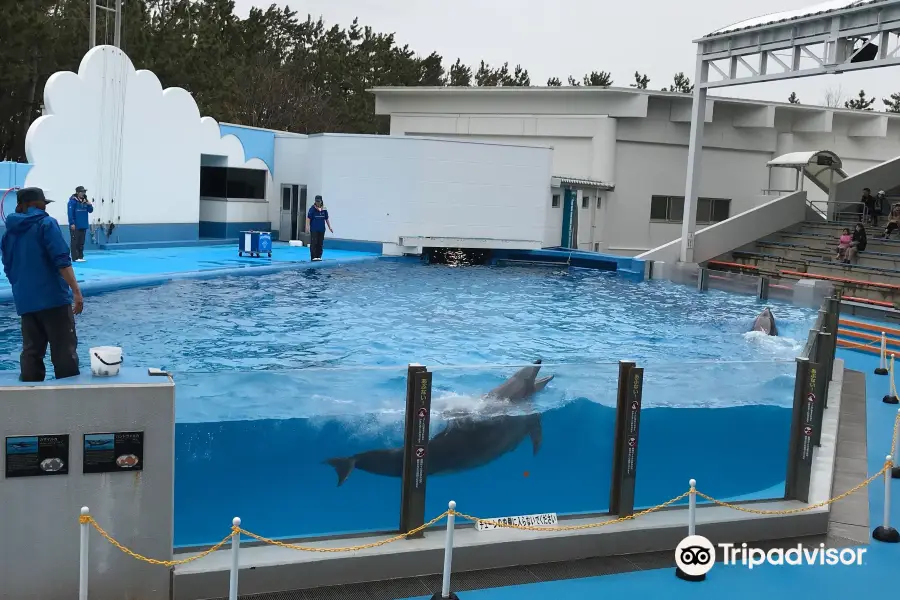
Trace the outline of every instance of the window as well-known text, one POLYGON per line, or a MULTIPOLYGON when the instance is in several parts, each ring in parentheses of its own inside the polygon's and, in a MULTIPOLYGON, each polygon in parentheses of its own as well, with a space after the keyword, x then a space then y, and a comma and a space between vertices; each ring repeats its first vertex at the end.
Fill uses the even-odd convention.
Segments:
POLYGON ((558 208, 560 205, 560 195, 558 194, 554 194, 553 196, 552 194, 552 199, 551 206, 554 208, 558 208))
POLYGON ((597 198, 597 207, 598 209, 601 208, 601 198, 599 195, 597 198))
MULTIPOLYGON (((679 223, 683 221, 684 205, 684 198, 673 196, 652 196, 650 220, 660 222, 679 223)), ((717 223, 730 217, 730 199, 698 198, 696 216, 696 222, 702 224, 717 223)))
POLYGON ((582 208, 585 209, 589 208, 590 204, 590 197, 586 195, 585 194, 582 198, 582 208))
POLYGON ((594 250, 595 252, 599 252, 599 243, 595 243, 594 246, 594 250))
POLYGON ((200 195, 205 197, 222 198, 234 198, 266 200, 266 170, 202 166, 200 176, 200 195))
POLYGON ((291 188, 286 186, 282 188, 282 211, 291 211, 291 188))

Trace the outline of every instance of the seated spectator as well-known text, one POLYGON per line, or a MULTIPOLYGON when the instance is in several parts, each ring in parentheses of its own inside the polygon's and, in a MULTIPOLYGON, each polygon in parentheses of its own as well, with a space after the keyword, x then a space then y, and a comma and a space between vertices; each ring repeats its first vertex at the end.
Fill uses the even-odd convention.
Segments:
POLYGON ((889 238, 892 233, 900 227, 900 203, 894 203, 888 216, 888 222, 883 235, 884 238, 889 238))
POLYGON ((844 228, 839 239, 838 250, 834 260, 838 262, 846 262, 848 253, 852 239, 849 229, 844 228))
POLYGON ((852 235, 850 245, 847 252, 847 257, 845 261, 847 263, 858 264, 858 253, 865 251, 867 244, 867 234, 864 226, 859 222, 855 227, 852 235))
POLYGON ((885 193, 882 189, 876 195, 873 209, 872 220, 872 227, 878 227, 878 218, 883 215, 887 207, 887 201, 885 193))

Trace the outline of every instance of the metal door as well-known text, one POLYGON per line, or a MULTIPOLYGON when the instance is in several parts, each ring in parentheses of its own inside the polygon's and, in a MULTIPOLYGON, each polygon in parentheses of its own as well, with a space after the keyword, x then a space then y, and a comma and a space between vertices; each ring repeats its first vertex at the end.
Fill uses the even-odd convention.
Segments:
POLYGON ((294 184, 281 184, 281 204, 279 233, 278 237, 280 241, 299 240, 301 234, 305 232, 307 192, 306 186, 294 184))

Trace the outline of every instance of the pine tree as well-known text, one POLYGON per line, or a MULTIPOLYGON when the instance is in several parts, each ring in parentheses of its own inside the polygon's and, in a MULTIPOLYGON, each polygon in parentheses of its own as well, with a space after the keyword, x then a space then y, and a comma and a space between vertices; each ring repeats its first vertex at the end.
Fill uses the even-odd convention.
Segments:
POLYGON ((788 102, 792 104, 799 104, 800 102, 799 98, 798 97, 795 92, 791 92, 791 93, 788 99, 788 102))
POLYGON ((574 79, 574 77, 570 75, 568 78, 568 85, 571 86, 579 86, 582 84, 581 83, 574 79))
POLYGON ((875 98, 867 98, 864 90, 860 90, 858 97, 849 101, 845 102, 845 107, 849 109, 871 111, 872 107, 876 100, 875 98))
POLYGON ((891 95, 889 99, 882 99, 882 101, 885 106, 885 111, 893 113, 900 113, 900 92, 891 95))
POLYGON ((674 77, 674 84, 667 89, 665 87, 663 91, 675 92, 688 94, 693 93, 694 87, 691 83, 689 78, 682 72, 678 72, 674 77))
POLYGON ((584 76, 583 80, 584 86, 603 87, 611 87, 613 80, 610 73, 605 71, 596 72, 598 71, 594 71, 590 74, 584 76))
POLYGON ((556 77, 550 77, 547 82, 547 86, 554 87, 559 87, 562 85, 560 80, 556 77))
POLYGON ((650 80, 647 75, 643 75, 636 70, 634 74, 635 82, 629 86, 639 89, 647 89, 650 80))

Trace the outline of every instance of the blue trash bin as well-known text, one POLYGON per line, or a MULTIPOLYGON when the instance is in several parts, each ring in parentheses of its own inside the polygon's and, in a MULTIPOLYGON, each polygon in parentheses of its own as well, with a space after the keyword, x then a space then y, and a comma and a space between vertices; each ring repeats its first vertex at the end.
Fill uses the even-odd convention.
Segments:
POLYGON ((270 259, 272 255, 272 247, 271 232, 253 231, 242 231, 239 243, 239 256, 243 256, 245 252, 248 256, 255 257, 260 257, 265 253, 270 259))

